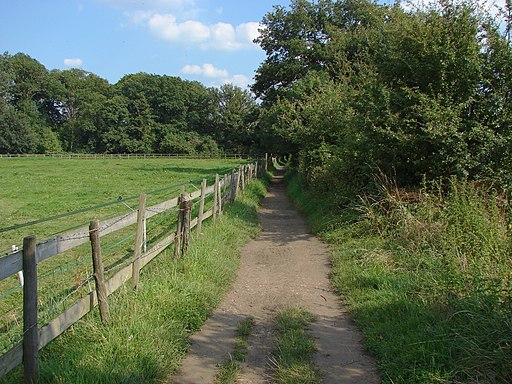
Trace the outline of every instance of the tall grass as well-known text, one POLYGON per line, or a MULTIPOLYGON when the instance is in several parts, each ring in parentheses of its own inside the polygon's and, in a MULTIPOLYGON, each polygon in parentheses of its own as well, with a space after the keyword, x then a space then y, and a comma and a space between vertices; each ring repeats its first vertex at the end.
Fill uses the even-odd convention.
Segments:
POLYGON ((380 178, 380 193, 374 197, 365 196, 352 209, 334 210, 336 202, 304 192, 297 176, 289 184, 289 192, 311 219, 314 230, 333 244, 333 281, 355 320, 363 330, 368 348, 377 356, 384 383, 512 383, 512 272, 509 216, 506 199, 478 184, 453 179, 446 183, 434 182, 417 191, 403 191, 388 179, 380 178))
MULTIPOLYGON (((127 285, 109 298, 112 323, 108 326, 102 326, 96 309, 40 352, 41 383, 167 383, 186 352, 188 336, 198 329, 218 303, 234 279, 239 263, 239 251, 241 246, 260 232, 256 212, 258 202, 265 192, 265 184, 260 181, 253 181, 241 197, 220 216, 215 223, 209 222, 204 224, 202 236, 193 238, 187 256, 174 260, 171 251, 167 251, 156 259, 142 271, 139 287, 135 292, 127 285)), ((18 383, 21 379, 20 367, 1 380, 0 383, 18 383)))

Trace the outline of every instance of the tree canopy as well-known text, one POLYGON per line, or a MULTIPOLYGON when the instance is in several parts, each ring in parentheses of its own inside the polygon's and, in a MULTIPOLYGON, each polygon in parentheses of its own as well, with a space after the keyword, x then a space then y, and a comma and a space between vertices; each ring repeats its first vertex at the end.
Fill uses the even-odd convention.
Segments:
POLYGON ((401 185, 417 185, 424 177, 433 178, 451 175, 474 178, 489 178, 507 188, 512 180, 512 166, 510 157, 512 96, 512 50, 507 30, 474 1, 441 0, 411 9, 395 4, 391 6, 378 4, 368 0, 319 1, 293 0, 289 8, 277 7, 264 18, 260 43, 268 56, 258 69, 253 90, 262 100, 265 107, 261 117, 261 131, 277 136, 275 151, 287 148, 297 156, 301 170, 310 182, 353 193, 367 188, 370 179, 377 169, 395 176, 401 185))
POLYGON ((11 55, 5 52, 0 58, 0 153, 88 152, 93 153, 205 153, 258 151, 258 140, 254 138, 259 106, 249 92, 231 85, 226 85, 219 88, 208 88, 197 82, 188 81, 177 77, 140 73, 126 75, 114 85, 94 74, 80 69, 60 70, 48 70, 36 60, 22 53, 11 55))

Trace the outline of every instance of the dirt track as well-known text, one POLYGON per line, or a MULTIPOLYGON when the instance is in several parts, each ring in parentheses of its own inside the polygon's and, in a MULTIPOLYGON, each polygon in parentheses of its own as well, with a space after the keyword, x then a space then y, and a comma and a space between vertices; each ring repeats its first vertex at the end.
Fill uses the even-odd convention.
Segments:
POLYGON ((181 369, 173 379, 174 384, 212 384, 216 371, 216 365, 228 358, 234 347, 234 334, 239 322, 250 315, 256 320, 256 326, 249 340, 249 350, 240 383, 271 383, 272 367, 269 363, 273 344, 275 315, 284 308, 300 306, 314 314, 318 319, 312 324, 311 331, 316 340, 318 349, 315 360, 323 375, 322 383, 372 384, 379 383, 374 361, 364 353, 359 332, 347 317, 330 285, 328 277, 330 270, 330 260, 327 246, 311 234, 304 219, 289 202, 281 176, 277 175, 274 179, 268 194, 263 201, 259 214, 263 230, 261 236, 247 244, 242 251, 241 264, 235 284, 218 308, 198 333, 191 338, 192 345, 181 369))

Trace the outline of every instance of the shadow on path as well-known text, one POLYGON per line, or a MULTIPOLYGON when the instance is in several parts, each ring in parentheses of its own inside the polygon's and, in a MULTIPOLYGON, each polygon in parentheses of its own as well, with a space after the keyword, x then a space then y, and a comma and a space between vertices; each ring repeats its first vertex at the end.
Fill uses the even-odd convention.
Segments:
POLYGON ((274 336, 274 323, 276 314, 286 308, 300 306, 315 315, 317 319, 311 326, 311 331, 316 340, 318 349, 314 362, 323 373, 322 383, 373 384, 379 383, 374 360, 364 352, 360 333, 344 312, 337 296, 331 288, 328 277, 330 272, 330 258, 327 246, 311 234, 304 218, 292 205, 287 197, 282 178, 284 170, 280 169, 274 178, 267 196, 263 199, 259 214, 263 230, 260 236, 245 246, 242 252, 240 269, 233 287, 219 307, 198 333, 191 337, 191 349, 184 361, 181 370, 173 379, 173 384, 212 383, 216 372, 216 366, 228 358, 234 347, 234 334, 239 322, 250 315, 256 320, 255 330, 249 340, 249 350, 240 383, 271 383, 272 372, 270 362, 274 336))

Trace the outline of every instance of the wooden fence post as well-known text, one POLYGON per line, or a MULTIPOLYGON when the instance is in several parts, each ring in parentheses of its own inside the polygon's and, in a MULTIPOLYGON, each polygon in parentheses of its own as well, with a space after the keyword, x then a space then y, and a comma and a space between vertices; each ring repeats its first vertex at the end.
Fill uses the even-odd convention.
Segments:
POLYGON ((198 219, 197 225, 196 232, 198 236, 201 234, 202 224, 204 212, 205 198, 206 193, 207 179, 203 179, 201 185, 201 195, 199 204, 198 219))
POLYGON ((182 244, 181 255, 183 255, 187 252, 190 241, 191 225, 191 220, 192 200, 185 200, 182 202, 183 218, 183 225, 182 244))
POLYGON ((253 177, 253 164, 248 164, 248 181, 251 181, 253 177))
POLYGON ((236 171, 235 178, 235 199, 238 194, 240 187, 241 171, 240 167, 237 173, 236 171))
POLYGON ((216 174, 216 178, 218 183, 218 199, 217 197, 218 203, 218 214, 221 215, 222 213, 223 206, 222 191, 221 187, 220 176, 216 174))
POLYGON ((213 218, 214 222, 218 213, 218 207, 219 201, 218 203, 219 189, 219 177, 217 173, 215 176, 214 190, 213 203, 213 218))
POLYGON ((231 175, 231 183, 230 188, 231 186, 230 195, 230 202, 232 203, 234 202, 236 198, 237 182, 237 174, 234 169, 231 175))
POLYGON ((240 187, 242 191, 244 190, 245 186, 245 165, 241 165, 240 168, 240 187))
POLYGON ((175 241, 174 257, 179 257, 181 252, 181 244, 183 229, 183 224, 184 216, 182 206, 182 204, 185 199, 185 190, 183 185, 180 190, 180 195, 178 201, 178 217, 176 234, 175 241))
POLYGON ((223 193, 223 205, 225 205, 228 195, 228 178, 227 174, 224 174, 224 178, 223 193))
POLYGON ((268 171, 268 153, 265 153, 265 158, 264 167, 265 171, 268 171))
POLYGON ((134 253, 133 257, 132 274, 132 285, 134 289, 136 289, 139 281, 140 263, 141 252, 143 244, 144 237, 145 221, 144 222, 145 217, 147 194, 142 193, 139 198, 139 207, 137 215, 137 227, 136 232, 134 253))
POLYGON ((89 231, 90 229, 90 239, 91 243, 94 274, 98 303, 99 304, 100 316, 103 323, 109 323, 110 319, 109 306, 107 300, 107 293, 104 278, 104 269, 102 261, 100 238, 99 232, 100 228, 98 219, 90 222, 89 231))
POLYGON ((36 239, 34 235, 23 239, 23 268, 24 274, 23 297, 23 350, 24 384, 36 384, 39 380, 38 350, 39 344, 39 333, 37 319, 38 310, 37 303, 38 296, 37 287, 37 271, 36 248, 36 239))

